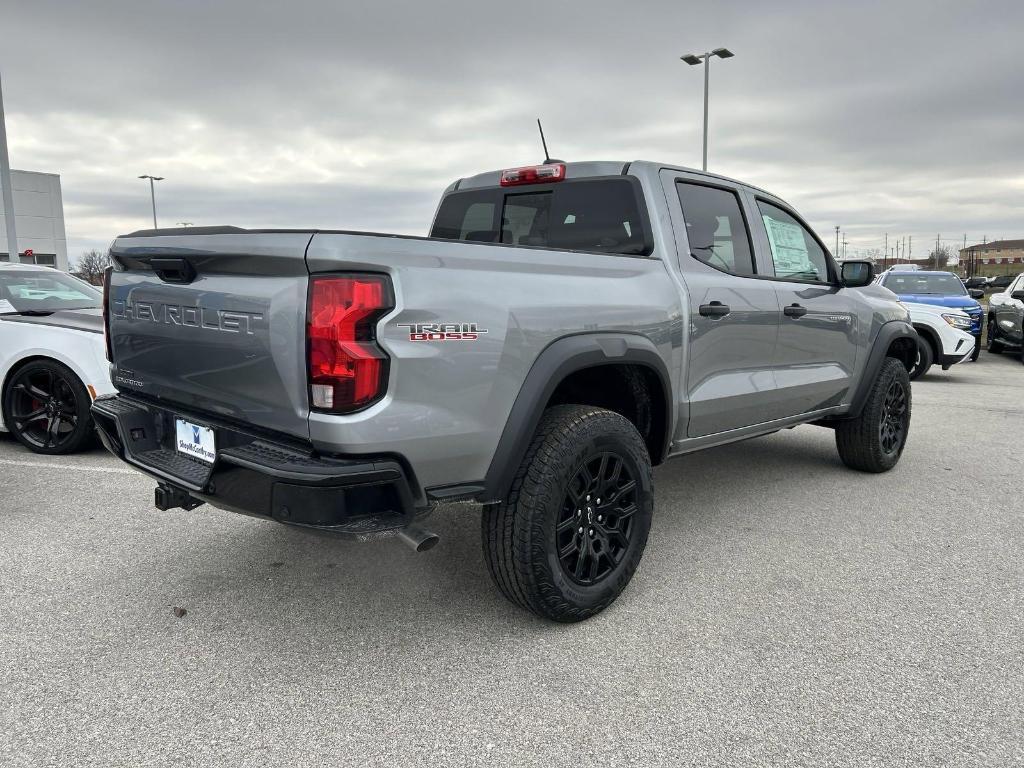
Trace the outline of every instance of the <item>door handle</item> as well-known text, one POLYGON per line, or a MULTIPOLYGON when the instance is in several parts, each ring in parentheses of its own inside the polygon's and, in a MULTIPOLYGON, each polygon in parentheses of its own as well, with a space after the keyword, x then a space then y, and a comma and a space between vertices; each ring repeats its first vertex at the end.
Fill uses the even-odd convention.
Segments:
POLYGON ((797 318, 801 317, 807 314, 808 310, 804 307, 796 303, 785 307, 783 311, 786 316, 797 318))
POLYGON ((699 314, 705 317, 718 318, 723 317, 729 314, 731 310, 729 306, 717 301, 712 301, 708 304, 699 305, 699 314))

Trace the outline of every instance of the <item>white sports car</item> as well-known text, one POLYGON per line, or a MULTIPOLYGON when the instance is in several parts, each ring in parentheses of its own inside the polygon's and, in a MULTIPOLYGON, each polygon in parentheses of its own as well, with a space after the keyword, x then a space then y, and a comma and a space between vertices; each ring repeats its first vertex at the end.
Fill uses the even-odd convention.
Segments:
POLYGON ((90 406, 95 396, 115 392, 110 380, 103 333, 102 292, 83 281, 49 267, 15 264, 0 264, 0 431, 9 431, 30 450, 44 454, 61 454, 73 452, 88 443, 94 437, 90 406))

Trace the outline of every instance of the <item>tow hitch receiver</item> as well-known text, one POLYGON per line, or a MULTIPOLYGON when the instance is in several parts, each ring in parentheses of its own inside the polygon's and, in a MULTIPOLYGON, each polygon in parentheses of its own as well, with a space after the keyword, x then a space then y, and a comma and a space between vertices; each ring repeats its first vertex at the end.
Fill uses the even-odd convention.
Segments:
POLYGON ((156 507, 162 511, 178 508, 188 511, 200 506, 204 502, 191 496, 187 491, 167 483, 159 483, 155 490, 154 502, 156 507))

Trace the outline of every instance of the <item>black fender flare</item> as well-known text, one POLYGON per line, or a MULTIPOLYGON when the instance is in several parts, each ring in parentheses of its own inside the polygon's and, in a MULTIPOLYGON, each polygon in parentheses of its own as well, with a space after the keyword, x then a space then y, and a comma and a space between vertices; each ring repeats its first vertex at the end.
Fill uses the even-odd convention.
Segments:
POLYGON ((895 342, 901 339, 907 339, 917 345, 919 338, 919 334, 909 322, 898 320, 888 322, 882 325, 872 345, 865 364, 863 372, 851 402, 851 408, 842 418, 855 418, 859 416, 864 407, 871 390, 889 350, 895 342))
POLYGON ((652 463, 659 463, 667 453, 672 434, 675 409, 670 376, 666 363, 651 340, 641 334, 602 332, 573 335, 560 338, 547 346, 534 361, 515 400, 490 463, 485 480, 483 497, 484 501, 500 501, 507 497, 516 473, 540 422, 546 405, 557 387, 567 376, 583 369, 608 364, 636 364, 652 370, 660 383, 665 401, 664 443, 660 456, 652 456, 652 463))

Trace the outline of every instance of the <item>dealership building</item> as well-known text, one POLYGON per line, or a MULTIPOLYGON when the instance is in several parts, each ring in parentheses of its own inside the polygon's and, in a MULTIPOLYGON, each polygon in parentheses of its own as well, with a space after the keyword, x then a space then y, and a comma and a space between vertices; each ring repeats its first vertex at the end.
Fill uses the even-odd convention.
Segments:
POLYGON ((18 254, 12 255, 7 252, 6 223, 0 204, 0 263, 9 261, 49 265, 64 271, 69 271, 60 178, 58 174, 11 170, 18 254))

